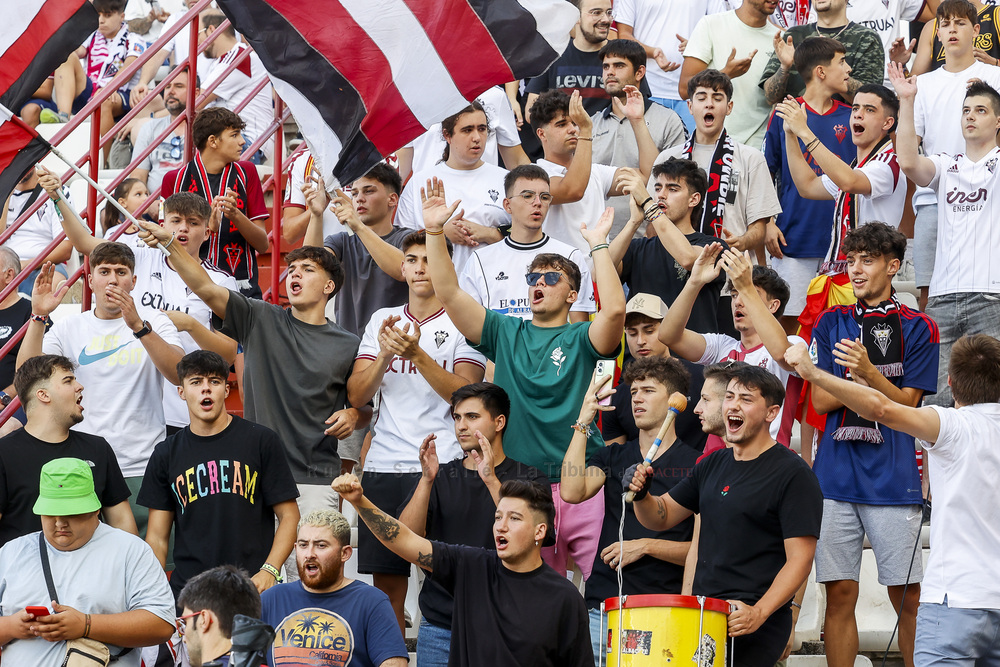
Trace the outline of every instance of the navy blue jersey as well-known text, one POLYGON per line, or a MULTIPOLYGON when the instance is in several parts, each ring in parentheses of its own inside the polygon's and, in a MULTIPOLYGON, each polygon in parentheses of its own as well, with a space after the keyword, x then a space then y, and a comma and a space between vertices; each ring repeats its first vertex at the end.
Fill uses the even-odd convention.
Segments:
MULTIPOLYGON (((785 137, 782 119, 772 113, 763 144, 763 150, 770 172, 776 183, 782 210, 776 221, 788 244, 783 249, 784 255, 795 258, 824 258, 829 249, 834 217, 835 202, 828 200, 809 200, 799 195, 789 170, 786 154, 785 137)), ((815 112, 799 97, 798 102, 804 105, 808 115, 808 126, 826 147, 848 164, 852 163, 856 157, 856 149, 851 138, 850 127, 851 106, 835 101, 826 115, 815 112)), ((822 176, 824 172, 814 161, 810 153, 805 153, 806 161, 818 176, 822 176)), ((799 150, 805 152, 805 147, 801 140, 797 140, 799 150)))
MULTIPOLYGON (((845 407, 827 414, 826 426, 813 467, 819 480, 825 498, 839 501, 880 505, 907 505, 921 503, 921 487, 916 462, 914 437, 878 424, 884 442, 876 444, 859 440, 834 440, 833 433, 843 419, 845 407)), ((903 371, 901 376, 888 378, 896 387, 921 389, 926 394, 936 393, 939 356, 939 334, 937 324, 923 313, 900 304, 899 310, 902 333, 903 371)), ((861 329, 854 316, 854 306, 834 306, 820 315, 813 331, 813 339, 819 368, 841 378, 846 378, 846 368, 835 363, 832 353, 835 343, 845 338, 853 340, 859 337, 861 329)), ((866 348, 876 343, 866 341, 866 348)))

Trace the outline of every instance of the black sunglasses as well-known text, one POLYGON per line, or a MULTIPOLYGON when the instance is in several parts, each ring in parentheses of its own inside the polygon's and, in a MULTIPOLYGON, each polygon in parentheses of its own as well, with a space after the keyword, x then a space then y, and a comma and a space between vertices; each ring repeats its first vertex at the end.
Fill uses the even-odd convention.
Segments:
POLYGON ((549 286, 553 286, 557 284, 561 278, 563 274, 557 271, 552 271, 548 272, 530 272, 525 275, 528 286, 535 286, 542 277, 544 277, 545 283, 549 286))

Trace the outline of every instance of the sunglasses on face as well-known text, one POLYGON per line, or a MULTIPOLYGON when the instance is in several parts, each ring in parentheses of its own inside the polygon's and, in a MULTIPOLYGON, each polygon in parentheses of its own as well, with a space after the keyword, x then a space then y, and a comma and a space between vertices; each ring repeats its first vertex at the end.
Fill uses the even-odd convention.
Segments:
POLYGON ((535 286, 542 277, 547 285, 552 286, 557 285, 563 274, 557 271, 552 271, 548 272, 530 272, 525 275, 528 286, 535 286))

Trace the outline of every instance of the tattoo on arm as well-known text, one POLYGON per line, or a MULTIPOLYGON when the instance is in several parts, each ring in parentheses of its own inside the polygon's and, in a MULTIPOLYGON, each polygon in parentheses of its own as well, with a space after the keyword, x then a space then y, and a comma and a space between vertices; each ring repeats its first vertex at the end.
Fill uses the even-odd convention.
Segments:
POLYGON ((388 542, 392 542, 399 536, 400 530, 400 525, 396 520, 376 508, 360 508, 359 513, 374 535, 380 539, 388 542))
POLYGON ((418 552, 417 565, 422 568, 431 572, 432 568, 432 553, 426 553, 418 552))
POLYGON ((656 498, 657 510, 657 514, 661 520, 666 520, 666 511, 665 504, 662 498, 658 497, 656 498))
POLYGON ((764 89, 766 101, 770 104, 776 104, 782 100, 786 92, 788 79, 790 75, 790 71, 784 71, 780 68, 765 82, 764 89))
POLYGON ((847 92, 848 96, 851 97, 864 85, 864 82, 858 80, 853 77, 849 78, 847 92))

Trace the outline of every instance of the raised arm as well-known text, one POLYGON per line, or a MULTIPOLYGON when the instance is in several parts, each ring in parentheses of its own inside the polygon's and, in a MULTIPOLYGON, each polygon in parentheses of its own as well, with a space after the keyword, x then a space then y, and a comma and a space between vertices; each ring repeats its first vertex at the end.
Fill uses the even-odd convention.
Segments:
POLYGON ((609 252, 613 263, 619 275, 621 275, 622 269, 622 263, 633 238, 644 219, 642 210, 639 207, 634 198, 629 197, 630 217, 625 225, 610 243, 609 252))
MULTIPOLYGON (((73 247, 83 254, 89 257, 94 248, 104 241, 94 237, 62 196, 62 187, 59 178, 43 167, 39 166, 39 183, 56 205, 61 215, 61 224, 66 235, 73 247)), ((106 205, 111 206, 110 201, 106 205)))
POLYGON ((704 355, 707 345, 703 335, 685 328, 698 295, 703 287, 716 279, 722 267, 716 262, 722 251, 722 245, 716 241, 709 245, 702 248, 701 253, 692 268, 691 274, 680 293, 668 309, 660 325, 658 338, 677 355, 692 362, 697 362, 704 355))
POLYGON ((337 189, 331 208, 341 222, 353 231, 371 255, 379 268, 389 276, 399 281, 404 281, 401 269, 404 257, 402 250, 385 241, 361 221, 353 202, 341 189, 337 189))
POLYGON ((304 246, 323 247, 323 212, 330 202, 330 198, 322 187, 322 178, 317 182, 314 175, 313 180, 309 180, 301 188, 307 206, 303 211, 291 206, 283 208, 282 227, 282 236, 287 243, 293 243, 302 237, 304 246))
POLYGON ((801 343, 790 348, 785 355, 786 362, 805 380, 821 388, 839 400, 849 409, 866 419, 884 424, 894 430, 902 431, 927 442, 936 442, 940 433, 940 418, 937 412, 929 407, 916 408, 893 401, 877 390, 857 383, 836 377, 819 369, 813 364, 807 347, 801 343))
MULTIPOLYGON (((56 309, 69 288, 68 282, 64 280, 57 284, 53 284, 54 266, 51 262, 46 262, 41 267, 32 289, 31 303, 32 307, 32 314, 45 318, 56 309)), ((42 354, 42 344, 45 331, 45 322, 32 318, 28 323, 28 327, 17 354, 16 364, 18 368, 28 359, 42 354)))
POLYGON ((738 292, 749 317, 769 354, 780 365, 787 370, 791 370, 784 361, 784 353, 790 346, 785 331, 769 307, 763 300, 754 285, 752 280, 753 266, 748 250, 741 254, 730 249, 723 253, 720 262, 731 280, 733 288, 738 292))
MULTIPOLYGON (((580 430, 574 428, 572 437, 563 459, 560 492, 561 499, 570 503, 580 503, 593 497, 603 488, 606 478, 606 472, 599 467, 586 465, 586 448, 588 437, 580 430)), ((597 413, 615 410, 614 406, 599 405, 599 400, 608 397, 617 391, 609 386, 613 376, 609 375, 597 380, 592 381, 585 394, 577 424, 582 425, 591 425, 597 413)))
POLYGON ((385 547, 403 559, 415 564, 428 571, 432 571, 433 546, 430 541, 418 535, 394 518, 385 513, 364 497, 362 485, 354 474, 346 474, 335 479, 332 486, 337 493, 355 507, 359 516, 373 533, 385 547))
POLYGON ((933 180, 936 172, 935 164, 931 159, 919 155, 919 139, 916 133, 914 107, 917 90, 917 77, 906 78, 901 64, 890 61, 887 66, 889 78, 899 98, 900 104, 898 123, 894 145, 899 166, 910 179, 918 186, 925 187, 933 180))
POLYGON ((622 285, 608 250, 607 238, 611 228, 614 216, 614 209, 608 206, 594 229, 588 229, 586 223, 581 224, 581 233, 591 248, 600 248, 591 252, 594 264, 593 274, 597 288, 597 292, 601 297, 601 307, 591 323, 588 334, 591 343, 598 353, 605 356, 613 354, 620 344, 624 328, 626 302, 622 285))
POLYGON ((816 162, 827 176, 842 190, 849 193, 867 196, 871 195, 871 184, 864 172, 859 169, 854 169, 826 147, 808 126, 806 110, 793 99, 789 97, 775 107, 775 114, 783 120, 786 139, 786 156, 796 187, 804 198, 821 200, 834 198, 823 185, 821 180, 806 163, 803 155, 799 149, 798 139, 802 140, 816 162))
POLYGON ((436 453, 436 435, 432 433, 424 438, 419 450, 419 457, 422 475, 415 488, 409 502, 400 514, 399 521, 420 537, 425 537, 430 497, 434 482, 439 471, 439 460, 436 453))
POLYGON ((659 153, 659 149, 654 140, 644 119, 645 107, 642 95, 638 88, 634 86, 625 86, 626 104, 622 104, 617 97, 612 97, 612 105, 616 113, 628 119, 632 128, 637 144, 639 163, 639 168, 644 182, 649 178, 655 160, 659 153))
POLYGON ((471 296, 460 288, 454 265, 448 253, 447 246, 444 236, 444 227, 462 200, 457 200, 449 207, 446 203, 443 182, 436 178, 427 181, 426 187, 421 189, 424 222, 427 234, 428 267, 436 295, 444 306, 449 317, 463 335, 474 344, 480 343, 487 310, 471 296))
POLYGON ((556 122, 572 122, 578 126, 579 132, 576 150, 565 175, 561 177, 552 177, 550 184, 550 191, 553 197, 552 204, 572 203, 582 199, 589 183, 592 161, 593 123, 583 106, 579 90, 575 90, 572 94, 569 105, 569 119, 556 122))
POLYGON ((786 33, 784 37, 780 32, 776 32, 773 39, 774 51, 768 69, 773 66, 774 61, 777 61, 777 69, 770 77, 763 82, 763 88, 766 100, 769 105, 773 105, 784 99, 787 88, 787 84, 791 71, 794 67, 794 59, 795 49, 792 36, 786 33))
POLYGON ((189 314, 181 311, 171 310, 164 310, 163 312, 180 332, 187 332, 193 339, 200 349, 213 351, 221 355, 226 362, 231 364, 235 361, 238 351, 238 345, 236 341, 220 332, 209 329, 189 314))
MULTIPOLYGON (((624 192, 628 193, 637 204, 641 205, 645 204, 644 212, 649 219, 661 243, 670 255, 689 272, 692 268, 695 261, 700 254, 700 249, 693 247, 686 237, 668 217, 659 208, 655 202, 649 201, 650 197, 645 185, 647 179, 638 175, 634 170, 620 170, 621 176, 616 175, 621 181, 621 187, 624 192)), ((676 182, 665 186, 671 189, 681 189, 682 185, 676 182)))
POLYGON ((173 267, 184 282, 212 311, 217 317, 225 319, 229 295, 229 290, 215 283, 200 262, 194 258, 183 248, 172 243, 173 235, 159 225, 140 220, 140 238, 151 247, 159 245, 167 250, 173 267))

